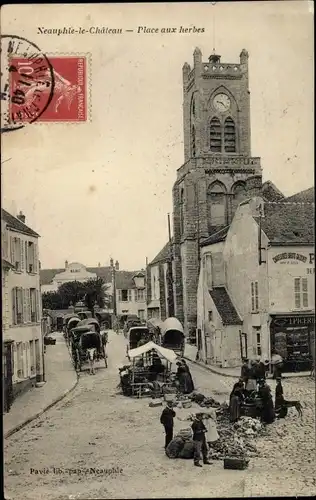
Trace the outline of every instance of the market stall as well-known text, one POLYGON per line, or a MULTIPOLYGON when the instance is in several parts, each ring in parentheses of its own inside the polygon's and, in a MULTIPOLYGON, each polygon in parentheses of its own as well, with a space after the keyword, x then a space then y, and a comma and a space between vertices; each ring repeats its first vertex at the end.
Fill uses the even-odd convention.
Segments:
POLYGON ((135 397, 161 396, 172 387, 175 385, 175 377, 171 370, 172 364, 176 362, 177 358, 176 354, 172 350, 164 348, 152 342, 149 342, 137 348, 128 350, 128 357, 131 362, 131 365, 126 365, 120 369, 121 386, 124 395, 135 397))

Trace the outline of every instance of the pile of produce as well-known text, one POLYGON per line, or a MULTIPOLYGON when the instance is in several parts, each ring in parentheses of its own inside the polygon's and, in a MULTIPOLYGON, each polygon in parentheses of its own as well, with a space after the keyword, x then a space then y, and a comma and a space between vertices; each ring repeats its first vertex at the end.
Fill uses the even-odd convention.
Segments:
POLYGON ((210 451, 210 458, 221 460, 227 457, 240 457, 238 458, 251 457, 257 455, 257 451, 256 447, 252 442, 254 438, 263 432, 263 426, 259 420, 249 417, 242 417, 233 425, 229 420, 228 405, 221 405, 221 406, 217 414, 217 428, 220 438, 217 442, 212 444, 210 451))
MULTIPOLYGON (((206 397, 198 393, 193 393, 189 397, 191 401, 196 403, 202 408, 207 408, 211 407, 216 409, 217 419, 217 429, 220 439, 216 442, 211 444, 209 458, 216 460, 222 460, 228 457, 248 458, 257 455, 257 450, 255 446, 252 442, 254 438, 263 432, 263 426, 259 420, 251 417, 242 417, 234 424, 230 423, 228 404, 224 403, 221 404, 210 397, 206 397)), ((167 448, 166 453, 169 458, 193 458, 193 445, 191 428, 187 428, 180 431, 167 448)), ((189 399, 185 395, 177 398, 178 402, 181 401, 182 405, 189 399)))
POLYGON ((194 451, 194 447, 192 437, 192 432, 191 428, 187 428, 180 431, 177 435, 169 444, 166 450, 166 454, 168 457, 173 459, 178 458, 188 459, 193 458, 194 451))
POLYGON ((189 397, 192 401, 198 404, 202 407, 209 407, 218 408, 221 406, 220 403, 211 397, 206 397, 202 394, 201 393, 193 392, 189 397))

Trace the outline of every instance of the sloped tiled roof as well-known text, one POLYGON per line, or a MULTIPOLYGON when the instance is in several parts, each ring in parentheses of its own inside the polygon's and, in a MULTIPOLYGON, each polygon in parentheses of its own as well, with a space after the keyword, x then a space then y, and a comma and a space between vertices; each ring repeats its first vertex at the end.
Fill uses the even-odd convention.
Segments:
POLYGON ((155 264, 162 261, 166 261, 169 257, 170 248, 170 244, 168 241, 163 248, 149 264, 150 265, 155 264))
POLYGON ((262 195, 264 199, 264 200, 273 202, 278 201, 284 200, 284 196, 282 192, 271 182, 273 181, 267 181, 263 183, 262 188, 262 195))
POLYGON ((110 266, 98 267, 100 266, 96 267, 87 267, 87 271, 93 273, 95 273, 98 277, 103 278, 106 283, 110 283, 112 280, 112 269, 110 266))
POLYGON ((210 236, 203 241, 202 241, 200 245, 201 247, 220 242, 225 241, 230 226, 227 226, 223 228, 210 236))
POLYGON ((315 197, 314 186, 310 188, 305 190, 286 198, 284 201, 289 202, 308 202, 312 203, 315 201, 315 197))
MULTIPOLYGON (((287 244, 314 244, 314 213, 315 207, 313 203, 303 203, 277 202, 275 203, 265 203, 264 208, 264 216, 261 220, 261 227, 264 232, 272 244, 287 244)), ((254 219, 259 222, 258 218, 254 219)))
MULTIPOLYGON (((116 274, 116 288, 119 289, 126 289, 137 288, 133 279, 139 272, 137 271, 117 271, 116 274)), ((141 274, 145 277, 144 273, 141 274)))
POLYGON ((65 271, 65 269, 41 269, 40 272, 40 284, 42 285, 46 285, 51 283, 56 274, 60 273, 65 271))
POLYGON ((2 210, 2 218, 6 223, 8 227, 16 231, 35 237, 40 237, 38 236, 40 235, 30 228, 20 220, 16 217, 12 216, 10 213, 3 209, 2 210))
POLYGON ((223 325, 240 325, 243 323, 236 310, 225 288, 226 287, 217 287, 209 291, 217 310, 222 319, 223 325))
MULTIPOLYGON (((145 273, 142 271, 131 271, 118 270, 116 273, 116 288, 121 289, 135 288, 135 284, 132 278, 136 275, 141 275, 145 276, 145 273)), ((86 268, 88 272, 95 273, 99 277, 104 279, 105 283, 110 283, 112 280, 112 270, 110 266, 103 267, 88 267, 86 268)), ((56 275, 57 274, 65 271, 64 267, 63 269, 41 269, 40 274, 40 280, 42 285, 50 284, 53 280, 56 275)))
MULTIPOLYGON (((53 269, 41 269, 40 274, 41 285, 50 284, 53 280, 56 275, 60 273, 65 272, 65 268, 57 268, 53 269)), ((101 267, 97 267, 88 267, 86 268, 88 272, 96 274, 98 278, 99 277, 103 278, 106 283, 110 283, 112 279, 112 271, 110 266, 101 267)))

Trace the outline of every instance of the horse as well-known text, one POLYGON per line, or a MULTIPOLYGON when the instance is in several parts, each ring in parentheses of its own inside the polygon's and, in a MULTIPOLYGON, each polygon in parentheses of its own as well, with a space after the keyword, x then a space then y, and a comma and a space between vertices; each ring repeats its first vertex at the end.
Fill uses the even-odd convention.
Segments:
POLYGON ((89 361, 90 375, 95 375, 95 371, 94 364, 96 356, 96 351, 98 350, 94 347, 92 348, 88 348, 87 351, 87 356, 89 361))

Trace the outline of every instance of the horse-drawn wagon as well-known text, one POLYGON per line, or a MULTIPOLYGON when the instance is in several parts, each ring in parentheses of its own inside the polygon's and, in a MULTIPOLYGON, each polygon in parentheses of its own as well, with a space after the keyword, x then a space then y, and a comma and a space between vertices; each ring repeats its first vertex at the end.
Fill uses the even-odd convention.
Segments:
POLYGON ((76 371, 82 371, 82 368, 85 363, 89 362, 90 369, 90 373, 94 374, 95 361, 104 360, 105 366, 107 369, 107 357, 106 348, 107 340, 106 336, 101 334, 98 322, 92 318, 81 321, 75 328, 73 328, 70 333, 72 358, 76 371))
POLYGON ((81 321, 79 317, 76 315, 72 315, 72 316, 67 318, 64 324, 64 335, 69 346, 70 342, 70 334, 71 330, 77 326, 80 322, 81 321))
POLYGON ((182 325, 178 319, 174 317, 170 317, 165 320, 161 326, 161 346, 166 348, 171 349, 177 354, 183 358, 184 353, 185 343, 184 330, 182 325))
POLYGON ((141 345, 145 344, 151 340, 152 336, 148 327, 144 326, 134 326, 129 329, 127 338, 128 342, 126 348, 127 356, 128 358, 128 351, 131 349, 137 348, 141 345))

